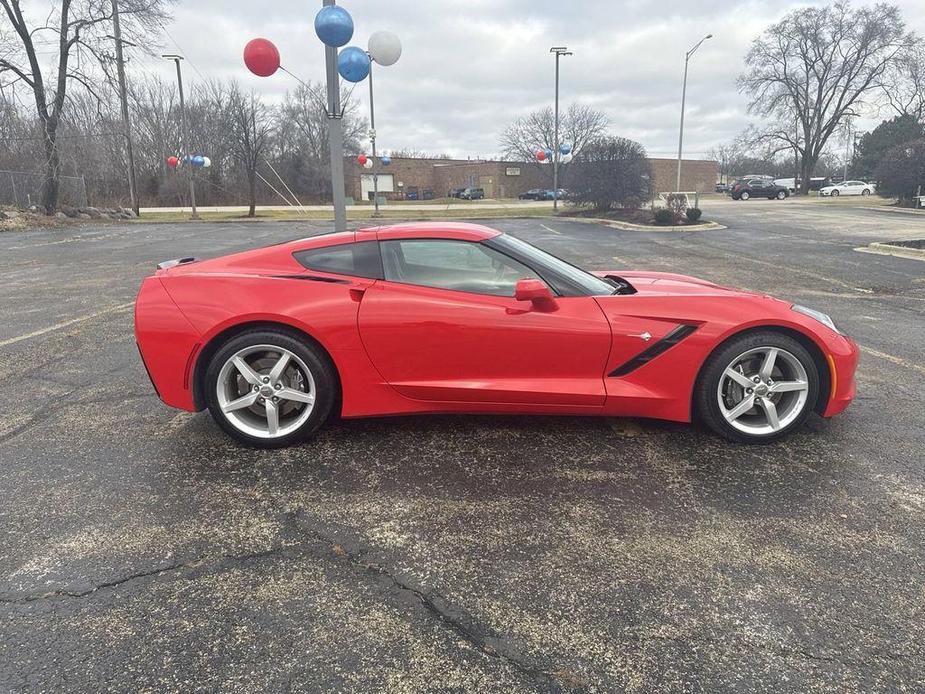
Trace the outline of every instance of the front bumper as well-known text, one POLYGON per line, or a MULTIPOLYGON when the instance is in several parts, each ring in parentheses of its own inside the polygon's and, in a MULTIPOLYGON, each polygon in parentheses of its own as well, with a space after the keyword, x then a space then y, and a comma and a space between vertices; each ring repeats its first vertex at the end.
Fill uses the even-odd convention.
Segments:
POLYGON ((829 398, 828 403, 822 414, 825 418, 833 416, 845 411, 856 395, 857 389, 855 376, 860 354, 858 346, 852 339, 845 336, 839 336, 836 340, 832 340, 827 346, 826 355, 831 377, 829 398))

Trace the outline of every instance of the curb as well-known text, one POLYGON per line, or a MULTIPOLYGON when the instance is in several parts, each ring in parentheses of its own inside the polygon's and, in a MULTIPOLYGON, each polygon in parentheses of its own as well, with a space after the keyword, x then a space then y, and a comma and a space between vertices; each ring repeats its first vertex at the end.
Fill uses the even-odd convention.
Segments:
POLYGON ((693 225, 673 225, 669 226, 643 225, 636 224, 614 220, 583 217, 559 217, 564 220, 598 224, 626 231, 655 232, 692 232, 714 230, 723 230, 729 228, 716 222, 709 222, 693 225))
POLYGON ((879 242, 875 242, 863 247, 854 248, 855 251, 867 253, 899 257, 909 259, 925 261, 925 249, 918 249, 894 245, 887 243, 879 242))

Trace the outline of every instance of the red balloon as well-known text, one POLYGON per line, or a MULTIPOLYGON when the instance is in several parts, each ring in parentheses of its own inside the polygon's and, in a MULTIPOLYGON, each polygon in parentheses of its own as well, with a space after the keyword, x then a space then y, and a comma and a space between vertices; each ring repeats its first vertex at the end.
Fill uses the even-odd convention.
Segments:
POLYGON ((544 161, 546 158, 546 154, 544 150, 537 150, 536 155, 537 162, 538 161, 544 161))
POLYGON ((244 50, 244 60, 247 67, 253 74, 263 77, 268 77, 272 75, 279 69, 281 60, 278 49, 271 41, 261 38, 250 40, 244 50))
POLYGON ((368 157, 364 154, 361 153, 357 158, 357 162, 360 166, 364 166, 368 160, 368 157))
POLYGON ((179 159, 175 156, 170 156, 167 160, 167 165, 171 168, 175 168, 177 167, 179 163, 179 159))

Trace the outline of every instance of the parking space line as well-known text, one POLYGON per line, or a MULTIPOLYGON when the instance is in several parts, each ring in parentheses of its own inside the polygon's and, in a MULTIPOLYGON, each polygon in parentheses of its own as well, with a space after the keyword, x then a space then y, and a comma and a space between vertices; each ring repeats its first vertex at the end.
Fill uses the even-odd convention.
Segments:
POLYGON ((553 229, 546 225, 541 223, 540 226, 548 231, 557 235, 562 235, 562 233, 554 229, 553 229))
POLYGON ((903 367, 917 371, 925 375, 925 366, 913 363, 899 357, 863 346, 859 346, 860 350, 864 353, 890 362, 903 367))
POLYGON ((26 334, 0 341, 0 347, 4 347, 68 327, 72 325, 92 319, 100 316, 125 310, 134 306, 134 302, 127 303, 118 305, 99 311, 81 316, 46 327, 26 334))

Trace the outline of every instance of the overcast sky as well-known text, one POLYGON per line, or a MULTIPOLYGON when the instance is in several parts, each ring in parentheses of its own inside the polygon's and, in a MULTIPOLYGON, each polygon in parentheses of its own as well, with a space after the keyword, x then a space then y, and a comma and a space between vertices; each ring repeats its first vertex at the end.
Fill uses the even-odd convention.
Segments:
MULTIPOLYGON (((653 157, 676 155, 684 52, 708 32, 714 34, 691 59, 685 132, 685 156, 703 156, 712 146, 732 138, 746 124, 745 101, 736 91, 735 80, 751 40, 790 9, 815 3, 694 0, 667 3, 644 0, 342 0, 338 3, 350 11, 357 27, 351 44, 365 47, 369 34, 384 28, 401 36, 405 50, 398 64, 375 72, 378 144, 385 150, 408 148, 458 156, 486 157, 498 154, 498 134, 513 117, 553 103, 555 59, 547 52, 551 45, 566 45, 575 55, 562 59, 561 103, 583 102, 607 112, 613 133, 640 141, 653 157)), ((303 79, 324 79, 324 53, 311 24, 321 0, 179 0, 173 22, 162 39, 165 49, 178 50, 187 57, 186 77, 194 83, 201 77, 235 78, 275 100, 295 83, 283 72, 265 80, 251 75, 243 65, 242 50, 248 40, 259 35, 277 43, 284 65, 303 79)), ((925 34, 925 1, 898 0, 910 28, 925 34)), ((171 76, 169 67, 141 59, 135 64, 171 76)), ((363 82, 355 91, 368 114, 366 86, 363 82)))

